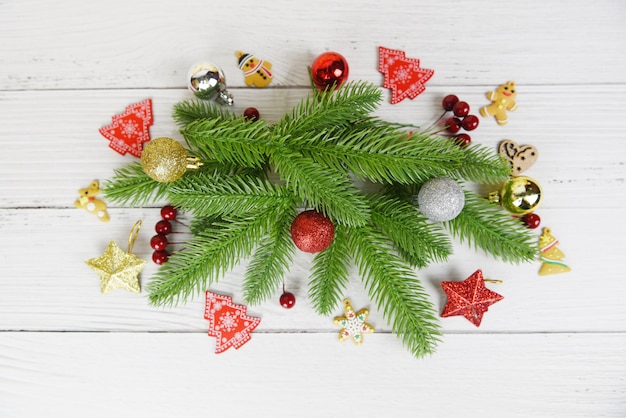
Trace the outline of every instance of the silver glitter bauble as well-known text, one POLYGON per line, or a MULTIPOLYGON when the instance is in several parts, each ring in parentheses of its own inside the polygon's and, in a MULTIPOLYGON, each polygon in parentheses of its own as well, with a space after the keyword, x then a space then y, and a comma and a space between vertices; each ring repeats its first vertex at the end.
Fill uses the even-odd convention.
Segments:
POLYGON ((438 222, 451 220, 458 216, 464 206, 465 200, 465 196, 462 188, 457 182, 449 178, 444 177, 440 177, 429 180, 423 184, 418 193, 417 201, 420 211, 430 220, 438 222))
POLYGON ((204 62, 192 66, 188 75, 188 88, 199 98, 205 100, 215 100, 219 103, 226 105, 233 105, 234 101, 232 95, 227 89, 225 77, 221 69, 212 63, 204 62))

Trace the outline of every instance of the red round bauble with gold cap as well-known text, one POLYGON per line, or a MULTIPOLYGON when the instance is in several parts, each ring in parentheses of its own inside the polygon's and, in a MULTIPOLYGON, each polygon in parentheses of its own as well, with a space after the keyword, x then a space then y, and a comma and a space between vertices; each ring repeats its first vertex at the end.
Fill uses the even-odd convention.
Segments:
POLYGON ((336 52, 327 52, 318 56, 314 61, 311 67, 311 74, 312 80, 316 87, 321 90, 324 90, 328 88, 337 88, 348 79, 349 69, 347 60, 340 54, 336 52))
POLYGON ((291 227, 291 234, 294 244, 302 251, 310 253, 316 253, 324 250, 331 244, 334 238, 335 229, 332 221, 322 213, 314 210, 308 210, 299 214, 293 221, 291 227))

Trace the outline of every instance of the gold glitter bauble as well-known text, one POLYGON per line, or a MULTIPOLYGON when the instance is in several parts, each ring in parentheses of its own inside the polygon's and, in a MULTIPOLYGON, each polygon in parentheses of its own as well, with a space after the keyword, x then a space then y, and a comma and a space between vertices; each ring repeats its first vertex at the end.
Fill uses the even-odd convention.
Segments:
POLYGON ((534 211, 540 205, 542 197, 542 192, 541 187, 537 181, 527 176, 518 176, 512 178, 505 183, 498 192, 492 192, 489 197, 491 201, 500 203, 504 209, 515 215, 523 215, 534 211))
POLYGON ((141 155, 141 163, 145 173, 158 182, 172 182, 183 176, 187 169, 196 169, 202 164, 196 157, 188 157, 187 152, 181 144, 173 139, 165 137, 153 139, 145 145, 141 155))

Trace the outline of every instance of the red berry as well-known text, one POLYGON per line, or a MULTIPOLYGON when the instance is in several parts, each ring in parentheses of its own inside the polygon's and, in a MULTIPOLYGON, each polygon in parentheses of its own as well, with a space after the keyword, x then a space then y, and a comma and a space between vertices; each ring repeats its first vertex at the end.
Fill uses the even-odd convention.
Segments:
POLYGON ((332 242, 334 238, 334 225, 331 220, 321 213, 314 210, 309 210, 299 214, 292 223, 291 228, 291 233, 294 244, 302 251, 312 253, 317 253, 327 248, 332 242))
POLYGON ((255 108, 253 107, 249 107, 244 110, 243 114, 244 118, 251 121, 255 121, 259 119, 260 115, 259 111, 255 108))
POLYGON ((455 143, 462 147, 464 147, 468 146, 471 142, 471 137, 467 134, 462 133, 454 136, 455 143))
POLYGON ((166 235, 172 232, 172 227, 171 223, 167 220, 161 220, 156 223, 155 228, 155 232, 162 235, 166 235))
POLYGON ((454 106, 452 110, 455 115, 455 116, 460 117, 466 116, 469 112, 470 110, 470 106, 467 102, 463 101, 458 101, 454 106))
POLYGON ((459 98, 455 95, 451 94, 444 97, 442 101, 442 105, 443 109, 447 111, 451 111, 457 102, 459 102, 459 98))
POLYGON ((284 292, 280 297, 279 301, 281 306, 287 309, 290 309, 295 305, 296 299, 294 294, 290 292, 284 292))
POLYGON ((153 249, 157 251, 161 251, 165 249, 168 244, 168 241, 166 236, 161 234, 156 234, 158 235, 153 236, 150 241, 150 245, 153 249))
POLYGON ((477 116, 473 115, 468 115, 463 118, 461 124, 464 130, 471 131, 477 128, 479 124, 479 120, 477 116))
POLYGON ((529 228, 529 229, 533 229, 537 228, 540 224, 541 221, 540 216, 534 213, 529 213, 525 215, 521 218, 521 219, 525 226, 529 228))
POLYGON ((447 131, 451 133, 457 133, 461 128, 461 122, 458 118, 450 117, 444 121, 444 125, 447 126, 447 131))
POLYGON ((177 209, 171 205, 167 205, 162 208, 160 212, 163 219, 169 220, 173 220, 176 218, 177 214, 177 209))
POLYGON ((160 265, 161 265, 168 261, 170 255, 167 251, 163 250, 159 251, 157 251, 153 252, 152 259, 155 264, 160 265))

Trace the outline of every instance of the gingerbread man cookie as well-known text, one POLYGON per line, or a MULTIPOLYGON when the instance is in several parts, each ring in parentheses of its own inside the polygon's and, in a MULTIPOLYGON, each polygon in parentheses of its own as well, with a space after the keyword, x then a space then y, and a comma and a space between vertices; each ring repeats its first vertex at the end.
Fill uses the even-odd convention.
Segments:
POLYGON ((514 111, 517 109, 517 105, 515 101, 516 95, 515 82, 510 81, 505 84, 500 85, 495 91, 491 91, 487 93, 487 98, 492 101, 492 104, 484 107, 480 109, 480 114, 484 117, 491 116, 495 116, 497 123, 502 126, 508 124, 507 114, 507 110, 514 111))

